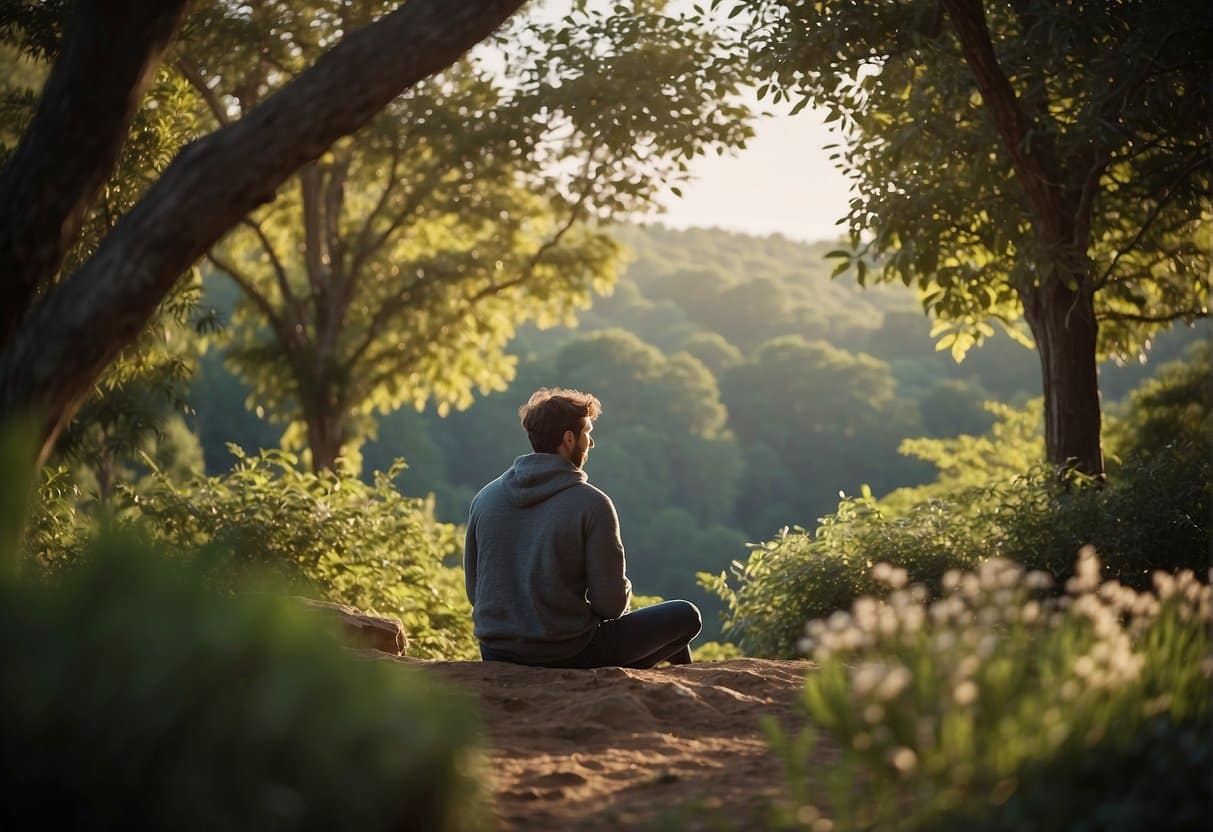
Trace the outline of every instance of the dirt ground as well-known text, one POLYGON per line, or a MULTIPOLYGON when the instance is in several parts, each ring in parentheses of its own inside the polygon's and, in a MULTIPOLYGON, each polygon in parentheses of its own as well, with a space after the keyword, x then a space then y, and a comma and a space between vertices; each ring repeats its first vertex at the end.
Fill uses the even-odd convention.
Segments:
MULTIPOLYGON (((782 766, 764 739, 758 720, 763 714, 774 717, 787 729, 798 730, 805 723, 797 704, 809 662, 741 659, 646 670, 619 669, 573 670, 530 668, 491 662, 427 662, 423 665, 478 697, 488 731, 495 811, 501 830, 764 829, 770 804, 785 794, 782 766)), ((815 749, 814 763, 827 764, 831 749, 815 749)))

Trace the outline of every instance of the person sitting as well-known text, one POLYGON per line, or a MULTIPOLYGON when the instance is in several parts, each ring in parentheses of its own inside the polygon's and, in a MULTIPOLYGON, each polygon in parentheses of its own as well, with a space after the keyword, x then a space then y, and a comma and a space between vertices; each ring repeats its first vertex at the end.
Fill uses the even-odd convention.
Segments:
POLYGON ((508 470, 482 488, 471 502, 464 551, 466 590, 473 607, 474 630, 484 660, 550 667, 581 668, 616 666, 645 669, 664 661, 680 665, 691 662, 690 643, 701 630, 700 610, 688 601, 669 601, 629 612, 631 592, 617 514, 609 496, 589 483, 584 468, 590 450, 594 448, 593 425, 603 409, 597 397, 576 390, 542 388, 518 412, 534 452, 518 456, 508 470))

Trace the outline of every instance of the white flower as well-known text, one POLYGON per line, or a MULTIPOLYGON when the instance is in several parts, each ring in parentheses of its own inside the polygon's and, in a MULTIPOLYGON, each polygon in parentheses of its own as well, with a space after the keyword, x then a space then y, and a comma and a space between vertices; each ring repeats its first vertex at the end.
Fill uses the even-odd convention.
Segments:
POLYGON ((979 690, 976 684, 970 680, 966 679, 954 688, 953 693, 953 700, 959 705, 963 707, 972 704, 977 698, 979 690))
POLYGON ((884 677, 879 684, 875 692, 878 699, 882 701, 890 701, 899 695, 914 679, 911 673, 905 666, 895 665, 884 677))
POLYGON ((1067 581, 1066 588, 1068 592, 1075 595, 1096 590, 1100 582, 1101 563, 1094 547, 1088 544, 1082 547, 1079 552, 1075 576, 1067 581))
POLYGON ((981 583, 978 577, 970 573, 963 575, 960 582, 961 593, 966 599, 975 600, 980 595, 981 589, 981 583))
POLYGON ((961 580, 962 574, 959 570, 953 569, 949 569, 944 574, 941 580, 941 588, 946 591, 956 589, 959 585, 961 580))
POLYGON ((1155 571, 1152 576, 1153 583, 1160 600, 1165 600, 1172 596, 1175 592, 1175 579, 1168 573, 1161 571, 1155 571))
POLYGON ((1053 585, 1053 578, 1049 573, 1039 570, 1035 570, 1028 573, 1024 580, 1024 585, 1031 590, 1045 590, 1050 589, 1053 585))
POLYGON ((905 747, 901 747, 891 752, 889 758, 890 763, 901 773, 907 774, 913 771, 917 765, 917 757, 914 751, 905 747))
POLYGON ((1039 618, 1041 611, 1041 606, 1039 602, 1033 600, 1026 603, 1022 609, 1021 616, 1022 620, 1026 623, 1033 623, 1039 618))
POLYGON ((851 674, 852 688, 856 695, 862 698, 868 696, 884 678, 888 671, 887 665, 874 662, 866 662, 858 665, 852 669, 851 674))

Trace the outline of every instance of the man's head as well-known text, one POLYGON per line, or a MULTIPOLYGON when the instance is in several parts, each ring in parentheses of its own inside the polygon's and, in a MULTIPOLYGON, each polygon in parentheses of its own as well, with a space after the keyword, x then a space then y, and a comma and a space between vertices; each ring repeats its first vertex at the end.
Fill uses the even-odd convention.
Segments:
POLYGON ((558 454, 579 467, 583 466, 589 449, 595 445, 591 433, 594 421, 601 413, 601 404, 595 396, 578 391, 560 388, 541 388, 519 410, 520 421, 527 432, 533 451, 558 454))

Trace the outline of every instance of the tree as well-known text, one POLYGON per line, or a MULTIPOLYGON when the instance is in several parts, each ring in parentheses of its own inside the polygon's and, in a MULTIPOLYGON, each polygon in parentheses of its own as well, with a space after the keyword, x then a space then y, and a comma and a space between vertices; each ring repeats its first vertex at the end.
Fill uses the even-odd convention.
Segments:
MULTIPOLYGON (((138 337, 107 367, 68 426, 58 447, 60 457, 71 463, 85 490, 108 502, 120 480, 130 477, 132 458, 140 450, 158 454, 177 440, 189 442, 183 423, 172 414, 181 407, 184 383, 192 369, 196 344, 193 329, 207 330, 213 321, 197 308, 198 281, 190 279, 179 282, 165 297, 138 337)), ((197 126, 188 106, 191 95, 188 85, 161 67, 132 117, 130 133, 92 204, 86 206, 79 219, 79 231, 64 255, 60 273, 70 272, 86 260, 182 146, 195 135, 197 126)), ((21 4, 0 9, 0 104, 6 117, 0 131, 0 159, 10 159, 34 115, 52 63, 60 54, 68 8, 61 2, 21 4)))
MULTIPOLYGON (((341 453, 351 454, 376 429, 374 413, 434 401, 440 412, 470 405, 473 391, 502 390, 515 365, 503 351, 520 322, 559 323, 613 281, 618 249, 601 225, 648 205, 663 188, 685 176, 686 160, 707 149, 741 143, 749 134, 745 108, 731 102, 741 70, 700 71, 697 56, 709 47, 709 34, 641 0, 602 12, 577 8, 559 23, 523 22, 501 37, 501 54, 477 55, 408 90, 362 129, 298 171, 290 192, 249 217, 208 257, 242 287, 245 297, 228 357, 271 414, 290 425, 284 441, 306 443, 315 469, 331 468, 341 453)), ((174 63, 191 80, 219 125, 239 116, 316 55, 334 35, 359 25, 386 3, 281 0, 247 8, 214 1, 200 9, 174 63)))
POLYGON ((1015 319, 1023 315, 1036 345, 1042 370, 1047 458, 1097 476, 1103 474, 1096 354, 1134 354, 1151 331, 1172 321, 1207 316, 1210 228, 1209 84, 1213 11, 1206 2, 983 2, 979 0, 913 0, 878 3, 832 0, 810 4, 756 0, 739 4, 754 13, 748 39, 760 71, 769 74, 774 95, 825 108, 847 138, 835 155, 856 186, 848 215, 852 250, 836 252, 862 283, 870 276, 917 285, 943 339, 958 356, 1000 322, 1016 334, 1015 319))
POLYGON ((595 478, 610 495, 638 492, 622 498, 621 516, 626 520, 627 507, 633 506, 647 516, 668 501, 694 513, 705 524, 731 515, 744 463, 728 427, 729 414, 722 403, 715 377, 703 364, 685 352, 668 357, 626 330, 612 328, 570 341, 555 356, 552 378, 601 397, 604 412, 594 431, 602 447, 594 451, 604 464, 594 463, 595 478))
POLYGON ((1192 345, 1182 359, 1159 366, 1154 377, 1144 382, 1128 395, 1123 412, 1114 424, 1112 445, 1122 460, 1134 456, 1150 457, 1158 456, 1169 446, 1194 451, 1208 460, 1213 449, 1213 350, 1206 341, 1192 345))
POLYGON ((741 351, 717 332, 701 331, 689 337, 683 345, 683 349, 702 363, 717 377, 727 368, 743 360, 741 351))
POLYGON ((797 336, 782 336, 768 340, 745 362, 727 369, 720 379, 720 391, 729 413, 731 426, 745 451, 748 475, 743 483, 737 512, 753 535, 767 535, 784 525, 807 525, 836 506, 839 488, 855 492, 865 483, 878 493, 913 479, 918 466, 902 461, 894 454, 898 440, 915 430, 917 413, 895 396, 895 383, 888 364, 863 354, 852 354, 820 341, 809 342, 797 336))
POLYGON ((188 145, 80 266, 55 282, 101 184, 113 168, 139 100, 183 18, 185 2, 110 2, 75 5, 34 117, 0 175, 0 260, 5 266, 0 324, 0 422, 35 418, 41 443, 39 461, 47 457, 58 435, 105 367, 136 337, 181 275, 231 227, 258 205, 267 203, 290 174, 325 152, 334 141, 359 129, 403 90, 448 66, 520 7, 522 0, 484 0, 451 6, 434 0, 414 0, 344 38, 313 66, 243 118, 188 145))

